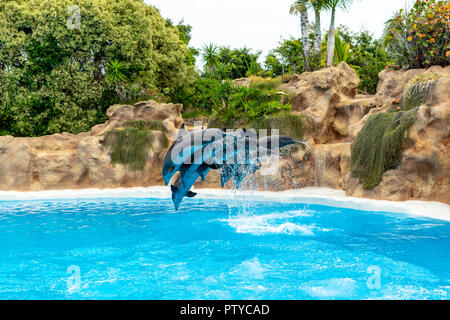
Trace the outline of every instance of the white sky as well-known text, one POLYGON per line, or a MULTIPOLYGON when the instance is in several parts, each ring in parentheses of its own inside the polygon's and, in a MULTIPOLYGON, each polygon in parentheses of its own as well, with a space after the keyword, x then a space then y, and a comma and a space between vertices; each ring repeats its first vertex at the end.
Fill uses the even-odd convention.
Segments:
MULTIPOLYGON (((193 27, 191 45, 199 49, 205 44, 212 42, 218 45, 225 45, 234 48, 240 48, 246 46, 255 50, 262 50, 264 57, 270 49, 275 48, 281 38, 300 37, 300 17, 289 15, 289 7, 295 0, 145 0, 145 2, 158 8, 164 18, 171 18, 176 24, 182 19, 193 27)), ((392 16, 394 12, 411 4, 414 0, 355 0, 349 12, 337 11, 336 25, 344 24, 354 31, 358 31, 362 28, 369 30, 377 37, 381 36, 384 28, 384 22, 392 16)), ((321 16, 322 31, 328 30, 330 15, 324 11, 321 16)), ((310 20, 315 20, 311 11, 309 15, 310 20)))

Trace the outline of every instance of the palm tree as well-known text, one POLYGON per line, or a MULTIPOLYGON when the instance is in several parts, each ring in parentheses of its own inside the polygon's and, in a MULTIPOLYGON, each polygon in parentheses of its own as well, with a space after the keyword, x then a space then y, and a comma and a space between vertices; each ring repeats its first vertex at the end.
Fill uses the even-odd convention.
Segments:
POLYGON ((352 0, 324 0, 324 5, 327 9, 331 10, 331 21, 328 34, 327 49, 327 57, 326 59, 328 67, 332 66, 335 48, 335 19, 336 9, 339 8, 345 10, 352 4, 352 0))
POLYGON ((350 49, 350 44, 346 43, 339 35, 340 34, 336 34, 335 37, 334 55, 334 59, 336 63, 344 62, 348 63, 352 53, 350 49))
POLYGON ((220 78, 218 74, 216 69, 219 63, 219 58, 218 47, 214 44, 210 43, 209 45, 205 45, 202 49, 203 61, 205 62, 205 66, 208 68, 212 69, 218 80, 220 82, 220 78))
POLYGON ((322 54, 321 45, 322 39, 321 34, 321 21, 320 14, 323 8, 325 8, 325 2, 328 0, 309 0, 314 11, 315 15, 314 41, 313 46, 314 61, 316 64, 320 62, 322 54))
POLYGON ((301 19, 301 28, 302 38, 303 52, 302 50, 303 55, 304 69, 306 71, 311 71, 310 67, 311 49, 309 39, 309 22, 307 8, 307 0, 297 0, 290 6, 290 13, 295 15, 299 14, 301 19))
POLYGON ((119 82, 125 82, 129 79, 125 76, 124 72, 126 72, 127 68, 125 63, 118 60, 119 59, 115 59, 107 64, 107 74, 106 79, 111 82, 115 84, 117 86, 119 82))

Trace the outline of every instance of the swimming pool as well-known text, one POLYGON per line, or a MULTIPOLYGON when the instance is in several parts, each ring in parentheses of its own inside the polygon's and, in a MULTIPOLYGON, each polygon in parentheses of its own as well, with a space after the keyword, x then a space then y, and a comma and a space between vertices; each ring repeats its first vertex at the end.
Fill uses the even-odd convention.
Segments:
POLYGON ((175 214, 170 198, 119 197, 105 198, 45 199, 0 201, 0 299, 448 299, 450 291, 450 222, 442 220, 399 213, 359 210, 276 199, 261 201, 257 197, 233 198, 197 198, 186 200, 175 214))

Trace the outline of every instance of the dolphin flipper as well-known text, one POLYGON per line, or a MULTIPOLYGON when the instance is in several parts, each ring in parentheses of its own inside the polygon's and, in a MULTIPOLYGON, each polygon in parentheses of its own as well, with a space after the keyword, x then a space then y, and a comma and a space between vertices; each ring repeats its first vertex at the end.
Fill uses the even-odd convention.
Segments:
POLYGON ((191 191, 188 191, 186 195, 187 197, 192 198, 196 196, 198 194, 191 191))

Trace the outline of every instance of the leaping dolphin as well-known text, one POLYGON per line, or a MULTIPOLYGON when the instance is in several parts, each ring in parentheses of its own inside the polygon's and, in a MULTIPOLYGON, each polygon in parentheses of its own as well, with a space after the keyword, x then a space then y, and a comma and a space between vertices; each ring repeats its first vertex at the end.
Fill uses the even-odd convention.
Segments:
POLYGON ((195 197, 196 193, 190 190, 199 177, 204 181, 210 169, 222 169, 221 176, 222 187, 232 176, 237 189, 246 176, 257 171, 268 156, 276 154, 281 147, 301 142, 287 136, 270 136, 257 139, 256 132, 248 132, 244 129, 240 131, 231 133, 218 129, 203 129, 190 132, 186 131, 183 123, 179 131, 177 139, 170 148, 164 160, 162 173, 166 186, 178 170, 180 175, 171 187, 172 193, 172 200, 177 211, 184 197, 195 197))
POLYGON ((162 173, 165 184, 167 185, 176 172, 180 170, 181 166, 185 163, 187 159, 191 157, 197 150, 202 149, 215 141, 214 137, 221 137, 225 134, 222 130, 216 129, 197 130, 190 132, 186 131, 184 124, 183 124, 179 131, 177 139, 172 145, 168 151, 165 157, 162 170, 162 173))

